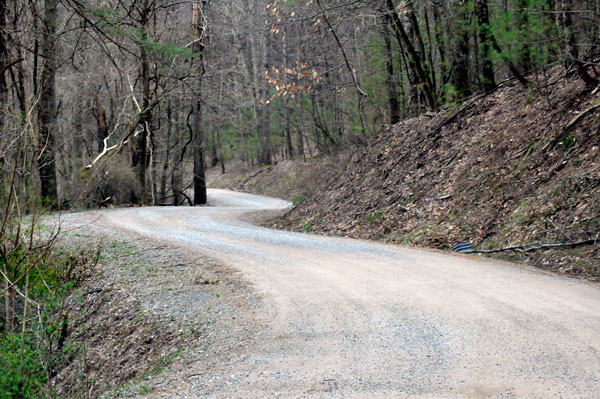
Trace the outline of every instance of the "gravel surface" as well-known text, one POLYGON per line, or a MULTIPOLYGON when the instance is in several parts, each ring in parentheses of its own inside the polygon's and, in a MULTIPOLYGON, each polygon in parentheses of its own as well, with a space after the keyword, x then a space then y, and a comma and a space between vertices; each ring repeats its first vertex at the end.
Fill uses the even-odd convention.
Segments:
MULTIPOLYGON (((518 265, 360 241, 270 230, 250 224, 251 214, 282 210, 290 205, 284 201, 223 190, 209 190, 210 207, 194 208, 180 207, 130 208, 65 215, 65 226, 85 225, 98 233, 145 241, 158 249, 155 255, 175 253, 182 257, 183 281, 178 268, 158 274, 158 278, 180 282, 180 288, 158 291, 152 287, 137 289, 150 310, 182 321, 212 311, 213 326, 207 330, 206 346, 191 348, 152 381, 152 390, 144 397, 161 398, 256 398, 260 397, 403 398, 600 398, 600 290, 597 285, 557 276, 518 265), (212 268, 197 266, 207 281, 221 280, 212 294, 191 290, 185 282, 194 279, 194 259, 214 259, 212 268), (219 270, 225 271, 226 280, 218 278, 219 270)), ((143 280, 130 282, 147 286, 143 280)))

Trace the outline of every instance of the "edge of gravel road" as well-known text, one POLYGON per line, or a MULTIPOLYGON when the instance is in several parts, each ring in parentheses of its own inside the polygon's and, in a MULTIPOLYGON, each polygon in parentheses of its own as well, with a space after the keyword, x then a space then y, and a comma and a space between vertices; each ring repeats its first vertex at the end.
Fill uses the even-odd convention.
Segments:
POLYGON ((75 397, 84 392, 91 397, 118 398, 145 396, 160 396, 163 389, 185 381, 190 371, 189 365, 194 363, 194 373, 216 369, 239 349, 251 345, 261 328, 261 313, 262 299, 238 271, 222 264, 201 253, 127 232, 107 233, 91 222, 96 215, 92 213, 69 214, 62 222, 57 249, 63 251, 73 251, 82 248, 101 248, 100 260, 83 285, 67 299, 65 311, 69 313, 70 323, 67 343, 73 350, 73 354, 53 380, 53 386, 60 397, 75 397))

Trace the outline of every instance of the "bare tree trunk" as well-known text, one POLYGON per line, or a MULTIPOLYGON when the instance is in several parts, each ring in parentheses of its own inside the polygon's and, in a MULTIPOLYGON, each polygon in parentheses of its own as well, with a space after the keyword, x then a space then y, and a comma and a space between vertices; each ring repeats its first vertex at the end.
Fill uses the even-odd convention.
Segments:
POLYGON ((53 208, 58 207, 58 199, 55 156, 56 112, 56 90, 55 86, 57 42, 56 34, 57 18, 57 0, 44 0, 44 23, 42 52, 44 56, 44 62, 41 75, 41 87, 39 116, 40 138, 40 150, 39 167, 42 202, 53 208))
POLYGON ((444 0, 433 0, 433 5, 434 35, 440 59, 440 74, 439 85, 442 89, 447 82, 448 76, 448 71, 446 45, 444 38, 442 27, 444 22, 441 15, 447 11, 444 0))
POLYGON ((382 36, 384 41, 386 58, 386 68, 387 76, 386 74, 389 106, 390 116, 389 114, 391 124, 397 124, 400 120, 400 112, 398 100, 398 94, 395 76, 394 75, 394 61, 390 38, 391 34, 389 27, 391 20, 387 15, 383 24, 382 36))
POLYGON ((522 75, 512 62, 509 57, 505 55, 492 33, 490 24, 488 3, 487 0, 476 0, 476 10, 479 28, 479 38, 482 48, 481 57, 482 55, 482 66, 483 86, 486 91, 492 90, 496 87, 496 83, 491 56, 491 52, 492 48, 501 56, 504 62, 511 72, 524 87, 527 87, 529 84, 528 80, 522 75))
MULTIPOLYGON (((285 96, 284 100, 285 118, 285 135, 286 149, 287 155, 289 159, 294 159, 294 151, 292 142, 291 131, 291 118, 290 101, 288 96, 285 96)), ((289 64, 287 44, 287 40, 285 40, 287 36, 287 26, 284 30, 284 40, 282 45, 283 61, 284 71, 285 71, 289 68, 289 64)), ((288 85, 288 73, 284 72, 284 85, 288 85)))
POLYGON ((160 179, 159 195, 159 199, 160 203, 164 203, 167 196, 166 191, 167 191, 166 187, 168 170, 170 161, 171 150, 172 132, 172 105, 170 97, 167 101, 167 116, 166 121, 167 125, 166 129, 165 148, 165 154, 160 179))
MULTIPOLYGON (((452 78, 453 86, 458 92, 458 98, 461 99, 471 95, 471 87, 469 77, 469 61, 470 57, 469 36, 469 28, 458 24, 458 41, 454 47, 454 58, 455 66, 452 78)), ((469 13, 466 4, 458 4, 458 11, 457 9, 458 20, 468 20, 469 13)), ((489 44, 486 50, 489 51, 489 44)))
POLYGON ((298 95, 298 104, 297 127, 297 148, 300 155, 302 156, 303 160, 306 160, 305 152, 304 147, 304 121, 303 94, 298 95))
MULTIPOLYGON (((202 107, 201 80, 204 73, 203 54, 204 47, 203 43, 205 28, 200 1, 194 1, 192 4, 193 26, 194 34, 194 53, 199 54, 197 92, 195 96, 194 113, 194 129, 193 152, 194 174, 193 178, 194 196, 194 205, 203 205, 207 203, 207 194, 205 176, 204 151, 204 132, 202 128, 202 107)), ((192 64, 195 60, 192 56, 192 64)))
POLYGON ((598 85, 599 81, 590 75, 585 64, 579 57, 579 53, 573 29, 573 25, 570 14, 570 10, 572 9, 572 0, 561 0, 561 10, 559 18, 560 22, 559 28, 565 31, 566 64, 566 68, 569 69, 574 66, 576 69, 578 76, 584 81, 587 86, 594 86, 598 85))
POLYGON ((176 99, 175 109, 176 109, 175 135, 174 139, 175 139, 172 170, 171 175, 171 187, 173 195, 173 205, 178 206, 181 204, 181 196, 183 173, 181 165, 185 155, 185 130, 183 126, 186 124, 186 119, 183 108, 184 101, 183 100, 183 93, 179 93, 176 99))
POLYGON ((516 14, 517 21, 516 21, 518 30, 522 39, 522 47, 520 50, 520 61, 519 66, 522 71, 526 72, 531 70, 532 68, 531 54, 529 46, 528 33, 529 18, 528 13, 529 13, 527 0, 518 0, 517 5, 519 9, 517 10, 516 14))
POLYGON ((4 131, 5 115, 7 114, 8 98, 8 90, 6 74, 9 62, 8 58, 7 45, 8 32, 6 30, 6 0, 0 0, 0 131, 4 131))
POLYGON ((217 150, 217 142, 215 138, 214 127, 211 130, 211 167, 215 167, 219 162, 219 158, 217 150))
POLYGON ((193 178, 194 196, 194 205, 203 205, 207 203, 207 195, 205 177, 204 150, 204 132, 202 128, 202 100, 200 92, 201 88, 201 82, 199 81, 197 86, 198 92, 196 96, 196 100, 194 116, 194 127, 193 154, 194 174, 193 178))
POLYGON ((150 7, 149 0, 144 0, 139 21, 141 32, 140 56, 142 88, 142 105, 140 123, 142 129, 135 142, 135 160, 138 182, 140 186, 141 200, 142 205, 148 205, 146 177, 146 173, 149 161, 148 156, 148 143, 152 118, 152 114, 150 108, 150 68, 147 51, 145 46, 148 39, 147 30, 150 14, 150 7))
POLYGON ((492 38, 487 0, 477 0, 476 3, 479 28, 479 38, 482 48, 482 58, 483 66, 482 68, 483 86, 486 91, 490 91, 496 87, 495 75, 494 73, 492 59, 491 61, 492 38))
POLYGON ((392 0, 387 0, 388 9, 393 21, 397 39, 400 44, 404 44, 404 49, 408 52, 409 63, 415 74, 419 82, 423 87, 423 91, 427 104, 428 108, 434 111, 438 110, 437 96, 433 87, 430 77, 429 78, 430 71, 426 69, 421 56, 411 41, 394 6, 392 0))
MULTIPOLYGON (((261 110, 258 120, 259 153, 258 160, 261 165, 271 165, 273 161, 272 156, 270 132, 270 105, 266 102, 260 106, 261 110)), ((255 79, 256 79, 257 88, 259 88, 260 97, 264 100, 266 100, 268 96, 268 91, 266 88, 266 82, 262 77, 262 73, 270 68, 267 51, 266 37, 259 36, 259 45, 256 50, 257 50, 256 59, 260 59, 262 61, 256 63, 255 79)))
POLYGON ((97 135, 98 153, 102 152, 104 148, 104 140, 107 136, 107 131, 105 119, 105 112, 99 94, 96 97, 96 108, 97 130, 97 135))

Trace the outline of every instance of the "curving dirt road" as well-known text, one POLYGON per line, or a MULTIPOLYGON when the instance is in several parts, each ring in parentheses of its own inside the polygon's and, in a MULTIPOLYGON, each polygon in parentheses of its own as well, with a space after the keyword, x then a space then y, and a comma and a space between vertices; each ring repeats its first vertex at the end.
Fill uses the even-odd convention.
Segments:
POLYGON ((247 213, 283 209, 290 204, 279 200, 221 190, 209 190, 212 207, 194 208, 183 207, 135 208, 104 211, 97 223, 102 230, 134 233, 155 240, 207 254, 240 271, 262 298, 259 311, 261 329, 255 339, 230 353, 225 361, 194 374, 194 365, 189 366, 191 378, 174 382, 153 396, 176 398, 210 397, 215 398, 303 397, 362 398, 600 398, 600 290, 597 285, 560 277, 521 266, 464 256, 457 256, 360 241, 269 230, 249 223, 247 213))

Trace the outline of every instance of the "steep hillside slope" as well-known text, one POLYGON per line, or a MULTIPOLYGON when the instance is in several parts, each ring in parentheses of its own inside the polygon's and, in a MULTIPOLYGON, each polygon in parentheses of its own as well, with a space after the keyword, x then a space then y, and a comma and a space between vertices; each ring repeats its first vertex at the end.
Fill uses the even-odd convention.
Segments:
POLYGON ((564 273, 600 279, 600 242, 592 242, 600 236, 600 97, 597 91, 587 93, 578 79, 562 77, 558 69, 541 88, 525 90, 514 84, 505 85, 489 95, 478 97, 464 104, 460 110, 449 110, 433 116, 423 116, 386 128, 363 149, 354 155, 341 174, 330 175, 312 195, 275 223, 275 227, 372 239, 446 249, 459 242, 468 241, 477 249, 495 249, 525 244, 516 250, 499 252, 497 256, 525 262, 564 273), (530 250, 532 245, 578 243, 555 248, 530 250))

